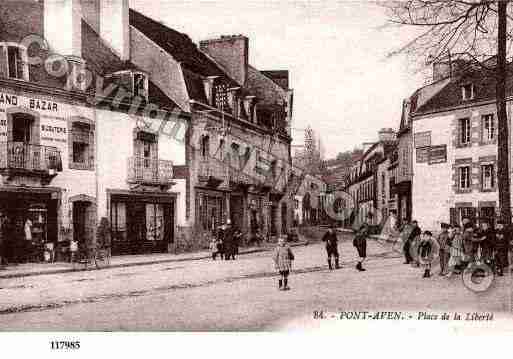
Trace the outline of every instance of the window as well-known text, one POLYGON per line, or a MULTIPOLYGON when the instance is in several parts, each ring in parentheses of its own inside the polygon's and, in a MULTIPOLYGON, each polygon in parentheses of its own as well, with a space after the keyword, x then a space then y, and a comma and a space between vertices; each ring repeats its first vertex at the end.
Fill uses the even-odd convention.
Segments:
POLYGON ((490 190, 494 188, 495 186, 495 176, 494 165, 492 164, 486 164, 481 166, 481 179, 482 189, 485 190, 490 190))
POLYGON ((494 141, 496 135, 495 130, 495 126, 494 115, 492 114, 482 115, 482 142, 490 142, 494 141))
POLYGON ((70 152, 70 169, 87 170, 94 170, 94 125, 83 122, 77 121, 72 123, 70 134, 69 148, 70 152))
POLYGON ((9 78, 28 81, 29 74, 28 69, 27 50, 24 48, 16 44, 0 44, 0 54, 3 56, 0 60, 0 70, 2 67, 2 63, 5 63, 4 68, 7 73, 3 74, 9 78))
POLYGON ((209 155, 209 136, 205 136, 202 138, 201 145, 201 155, 204 159, 208 157, 209 155))
POLYGON ((143 98, 143 99, 147 99, 148 95, 148 78, 145 74, 139 73, 134 73, 133 76, 133 83, 134 81, 133 89, 133 93, 135 96, 139 96, 143 98))
POLYGON ((79 142, 73 142, 73 162, 76 163, 84 164, 86 161, 88 150, 88 144, 79 142))
POLYGON ((106 77, 111 80, 115 84, 122 87, 128 91, 134 96, 138 96, 147 101, 148 99, 149 80, 147 74, 140 72, 135 72, 131 70, 125 71, 120 71, 110 75, 106 77))
POLYGON ((462 190, 470 189, 471 180, 470 176, 471 172, 470 170, 470 166, 464 166, 459 168, 459 188, 462 190))
POLYGON ((462 86, 462 99, 465 100, 470 100, 474 98, 474 88, 473 84, 467 84, 462 86))
POLYGON ((471 129, 470 118, 459 119, 460 135, 460 144, 462 145, 466 145, 470 143, 471 139, 471 129))

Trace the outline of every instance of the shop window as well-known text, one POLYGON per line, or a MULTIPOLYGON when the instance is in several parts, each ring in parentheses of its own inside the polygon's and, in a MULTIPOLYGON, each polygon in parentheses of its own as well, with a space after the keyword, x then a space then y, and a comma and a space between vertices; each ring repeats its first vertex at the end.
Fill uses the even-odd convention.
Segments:
POLYGON ((85 170, 94 170, 94 126, 85 122, 76 121, 72 123, 70 134, 70 169, 85 170))
POLYGON ((27 55, 27 50, 23 47, 16 44, 0 44, 0 68, 7 72, 3 75, 9 78, 20 80, 29 81, 29 71, 27 55))
POLYGON ((112 241, 123 241, 127 240, 126 211, 126 204, 122 202, 113 202, 111 205, 111 221, 112 241))
POLYGON ((496 132, 495 126, 494 115, 492 114, 482 115, 482 142, 487 143, 492 142, 495 140, 496 132))
POLYGON ((483 164, 485 165, 481 165, 481 186, 482 190, 493 190, 495 186, 495 172, 494 165, 492 164, 483 164))
POLYGON ((459 120, 459 127, 460 141, 460 145, 466 145, 470 144, 471 140, 471 125, 470 118, 464 118, 459 120))
POLYGON ((146 239, 150 241, 160 241, 164 240, 164 210, 161 204, 148 203, 146 206, 146 239))
POLYGON ((466 190, 470 189, 471 183, 471 170, 470 166, 463 166, 458 168, 459 185, 459 189, 462 190, 466 190))
POLYGON ((209 157, 209 144, 210 140, 209 136, 203 136, 201 142, 201 155, 203 159, 205 159, 209 157))
POLYGON ((470 100, 474 98, 474 88, 473 84, 466 84, 461 87, 462 93, 462 99, 465 100, 470 100))

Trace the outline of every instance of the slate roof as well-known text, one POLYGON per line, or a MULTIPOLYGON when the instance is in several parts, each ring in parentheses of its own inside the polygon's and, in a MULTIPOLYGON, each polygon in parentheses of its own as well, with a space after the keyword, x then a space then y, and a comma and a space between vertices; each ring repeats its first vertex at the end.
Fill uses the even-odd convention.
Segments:
POLYGON ((214 76, 220 76, 229 87, 237 87, 238 85, 233 79, 229 78, 216 62, 200 50, 188 35, 181 33, 162 24, 130 8, 129 17, 130 26, 131 25, 160 47, 181 64, 184 78, 188 93, 190 98, 203 103, 207 102, 205 97, 203 81, 203 77, 214 76))
MULTIPOLYGON (((439 111, 482 101, 493 100, 496 98, 496 79, 493 71, 477 68, 473 68, 460 75, 449 80, 447 85, 427 101, 415 110, 415 114, 421 114, 439 111), (471 83, 474 85, 474 98, 471 100, 463 100, 461 87, 471 83)), ((513 95, 513 78, 510 76, 513 72, 513 64, 509 64, 506 86, 506 92, 507 96, 513 95)))

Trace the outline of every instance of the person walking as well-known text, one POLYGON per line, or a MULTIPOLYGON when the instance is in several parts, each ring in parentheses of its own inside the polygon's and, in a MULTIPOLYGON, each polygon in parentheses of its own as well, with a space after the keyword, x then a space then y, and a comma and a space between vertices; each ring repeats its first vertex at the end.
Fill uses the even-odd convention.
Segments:
POLYGON ((413 220, 410 225, 409 231, 410 229, 410 231, 406 238, 406 240, 403 247, 403 251, 405 259, 404 265, 405 264, 410 264, 414 259, 411 255, 411 247, 416 238, 421 235, 421 230, 416 220, 413 220))
POLYGON ((326 243, 327 258, 329 270, 333 269, 331 258, 334 257, 335 264, 335 268, 339 270, 339 260, 338 243, 338 239, 336 233, 331 226, 327 231, 322 238, 322 241, 326 243))
POLYGON ((439 273, 440 277, 448 274, 448 265, 450 257, 449 236, 449 231, 450 225, 446 223, 441 223, 441 232, 438 237, 439 251, 440 266, 441 268, 439 273))
POLYGON ((278 283, 278 290, 289 290, 288 281, 288 277, 292 268, 292 261, 295 259, 291 249, 286 243, 285 238, 281 237, 278 240, 278 244, 273 253, 273 259, 275 266, 275 268, 278 272, 280 276, 278 283))
POLYGON ((235 254, 234 231, 231 225, 231 220, 227 219, 226 223, 221 229, 221 236, 223 244, 224 250, 224 257, 226 261, 231 259, 235 260, 235 254))
POLYGON ((356 268, 359 271, 366 271, 363 267, 363 262, 365 261, 366 257, 367 242, 367 238, 370 234, 370 226, 367 222, 372 220, 372 215, 370 212, 366 217, 366 219, 361 225, 357 232, 353 241, 353 246, 357 249, 358 257, 356 268))

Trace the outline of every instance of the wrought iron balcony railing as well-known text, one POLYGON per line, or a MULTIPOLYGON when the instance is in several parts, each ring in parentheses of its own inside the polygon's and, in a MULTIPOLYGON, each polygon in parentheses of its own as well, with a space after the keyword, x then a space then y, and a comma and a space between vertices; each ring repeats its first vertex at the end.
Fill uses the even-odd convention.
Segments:
POLYGON ((62 163, 60 150, 56 147, 46 146, 21 142, 0 142, 0 170, 9 170, 22 171, 30 173, 37 173, 53 175, 62 170, 62 163))
POLYGON ((128 182, 131 183, 150 184, 155 185, 168 185, 173 179, 173 161, 153 159, 141 157, 132 157, 128 159, 128 182))

